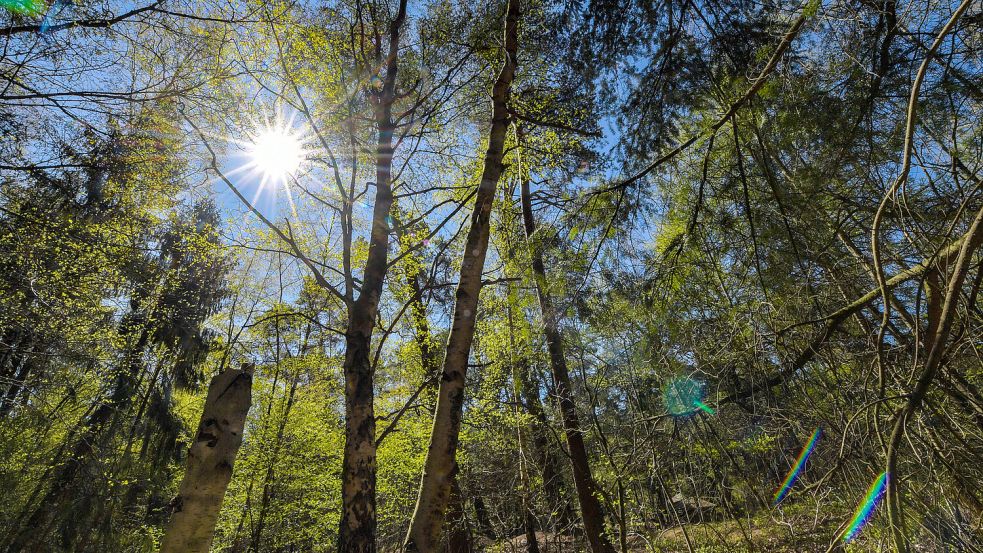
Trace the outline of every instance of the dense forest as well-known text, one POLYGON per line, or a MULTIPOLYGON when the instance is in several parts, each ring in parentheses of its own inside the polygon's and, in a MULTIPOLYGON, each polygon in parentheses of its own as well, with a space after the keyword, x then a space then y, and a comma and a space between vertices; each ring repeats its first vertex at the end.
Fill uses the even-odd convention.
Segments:
POLYGON ((983 3, 979 0, 489 0, 0 0, 0 552, 619 552, 983 551, 983 3))

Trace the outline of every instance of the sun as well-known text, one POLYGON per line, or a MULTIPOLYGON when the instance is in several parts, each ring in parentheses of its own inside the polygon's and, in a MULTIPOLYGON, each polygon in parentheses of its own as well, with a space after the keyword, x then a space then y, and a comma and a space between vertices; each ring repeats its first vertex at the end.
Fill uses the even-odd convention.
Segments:
POLYGON ((301 172, 313 157, 315 151, 309 138, 309 129, 304 125, 295 125, 295 114, 288 116, 278 110, 275 116, 261 121, 251 121, 250 129, 241 139, 232 140, 243 158, 236 168, 232 169, 227 175, 242 174, 257 181, 251 204, 255 205, 264 193, 271 193, 275 195, 282 189, 290 205, 291 212, 295 217, 297 213, 291 189, 291 184, 297 184, 297 179, 302 178, 301 172))
POLYGON ((253 137, 249 150, 252 165, 258 172, 262 173, 264 181, 269 180, 283 182, 299 169, 305 158, 305 148, 300 136, 285 125, 274 125, 268 128, 262 129, 253 137))

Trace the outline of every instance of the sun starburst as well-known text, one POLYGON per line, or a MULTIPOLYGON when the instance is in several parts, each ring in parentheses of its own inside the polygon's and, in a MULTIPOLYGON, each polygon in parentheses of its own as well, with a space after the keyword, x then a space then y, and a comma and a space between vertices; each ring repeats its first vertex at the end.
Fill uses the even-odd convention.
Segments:
POLYGON ((284 181, 296 172, 304 160, 304 146, 297 134, 287 127, 277 125, 262 130, 254 136, 249 151, 252 165, 262 174, 264 179, 279 181, 284 181))
POLYGON ((303 170, 310 157, 311 142, 304 128, 295 124, 294 117, 288 117, 278 110, 273 118, 257 122, 251 125, 252 131, 248 133, 245 140, 235 141, 244 153, 244 161, 228 174, 240 174, 251 180, 255 179, 259 181, 252 199, 253 206, 263 193, 271 191, 275 193, 282 188, 286 194, 292 214, 296 217, 296 208, 291 190, 291 186, 303 170))

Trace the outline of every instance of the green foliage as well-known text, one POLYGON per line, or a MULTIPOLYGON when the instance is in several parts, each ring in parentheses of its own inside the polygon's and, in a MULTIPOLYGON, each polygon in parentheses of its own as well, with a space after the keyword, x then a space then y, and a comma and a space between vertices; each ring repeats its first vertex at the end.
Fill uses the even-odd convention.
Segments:
MULTIPOLYGON (((981 457, 980 255, 973 251, 947 336, 931 335, 956 260, 938 257, 980 209, 979 14, 967 12, 928 62, 913 127, 911 169, 896 193, 885 195, 900 174, 912 79, 954 6, 944 3, 673 4, 600 0, 569 3, 524 0, 504 166, 491 215, 491 236, 467 377, 457 461, 463 518, 444 527, 468 530, 478 551, 515 551, 531 520, 542 539, 583 551, 577 499, 544 329, 541 294, 552 302, 592 472, 611 538, 631 551, 824 551, 853 513, 871 475, 884 471, 891 429, 923 374, 931 378, 925 398, 906 419, 897 457, 902 512, 914 548, 978 547, 983 503, 981 457), (669 409, 663 390, 681 377, 700 379, 710 411, 669 409), (787 499, 776 509, 770 499, 815 427, 825 433, 787 499), (931 268, 839 319, 830 315, 925 259, 931 268), (807 20, 764 83, 753 81, 799 14, 807 20), (528 186, 536 230, 527 238, 518 195, 528 186), (945 348, 938 372, 923 373, 933 343, 945 348), (533 272, 533 253, 543 257, 545 277, 533 272)), ((41 12, 8 15, 0 121, 0 512, 0 551, 156 551, 198 427, 208 377, 244 362, 255 365, 253 404, 215 533, 213 552, 336 551, 344 481, 346 334, 364 283, 373 223, 388 228, 388 262, 370 347, 378 456, 376 541, 380 550, 397 550, 416 503, 471 208, 488 147, 489 93, 500 65, 503 3, 412 2, 396 57, 387 50, 396 1, 245 2, 161 5, 114 22, 115 4, 72 5, 81 24, 39 37, 30 28, 41 12), (290 121, 308 148, 302 167, 283 180, 263 182, 245 168, 251 138, 277 117, 290 121), (382 156, 379 129, 394 124, 393 207, 385 221, 374 221, 382 156), (398 62, 391 107, 379 102, 391 61, 398 62)), ((883 504, 849 552, 887 548, 893 533, 883 504)))

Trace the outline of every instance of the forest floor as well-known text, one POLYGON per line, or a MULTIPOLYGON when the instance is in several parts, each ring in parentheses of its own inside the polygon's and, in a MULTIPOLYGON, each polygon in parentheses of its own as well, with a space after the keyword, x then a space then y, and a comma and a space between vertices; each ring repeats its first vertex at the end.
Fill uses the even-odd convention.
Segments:
MULTIPOLYGON (((630 552, 703 553, 732 552, 809 553, 826 551, 842 520, 831 517, 814 517, 803 514, 782 519, 757 517, 740 521, 728 520, 689 524, 667 528, 653 528, 645 535, 638 533, 631 535, 626 546, 630 552)), ((583 551, 583 546, 570 537, 538 532, 537 539, 542 553, 570 553, 583 551)), ((506 553, 522 553, 526 551, 526 535, 519 535, 488 548, 487 551, 506 553)), ((614 544, 617 549, 621 549, 620 544, 614 544)))
MULTIPOLYGON (((750 519, 713 521, 665 528, 654 528, 645 535, 638 533, 631 535, 623 550, 634 553, 824 553, 845 519, 828 515, 811 516, 805 511, 782 519, 763 514, 750 519)), ((536 532, 540 553, 580 553, 587 551, 586 546, 570 536, 536 532)), ((952 542, 939 542, 922 535, 911 550, 920 553, 983 552, 982 541, 962 542, 961 547, 952 542)), ((497 553, 527 553, 525 534, 507 540, 486 544, 482 551, 497 553)), ((849 552, 881 551, 878 538, 873 535, 862 535, 845 549, 849 552)), ((615 550, 622 550, 621 543, 615 543, 615 550)), ((978 539, 983 540, 983 535, 977 534, 978 539)))

